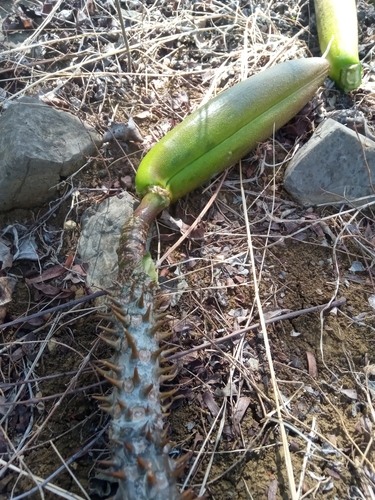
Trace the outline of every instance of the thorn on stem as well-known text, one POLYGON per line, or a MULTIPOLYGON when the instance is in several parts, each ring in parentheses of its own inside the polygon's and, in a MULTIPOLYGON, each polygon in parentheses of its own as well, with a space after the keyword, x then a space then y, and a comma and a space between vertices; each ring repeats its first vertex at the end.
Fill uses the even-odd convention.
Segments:
POLYGON ((169 390, 171 391, 163 392, 159 392, 159 396, 161 401, 162 401, 174 395, 179 389, 179 387, 176 387, 176 388, 169 390))
POLYGON ((127 340, 132 352, 131 359, 138 359, 139 357, 139 353, 134 340, 132 336, 126 328, 124 328, 124 332, 127 340))
POLYGON ((99 338, 106 343, 111 347, 116 350, 120 350, 121 343, 120 339, 114 340, 111 339, 106 336, 102 335, 98 335, 99 338))
POLYGON ((139 377, 139 372, 137 367, 134 368, 133 382, 135 387, 139 386, 141 382, 140 375, 139 377))
POLYGON ((121 375, 123 370, 118 366, 112 363, 107 360, 99 360, 96 362, 100 363, 115 373, 119 376, 121 375))

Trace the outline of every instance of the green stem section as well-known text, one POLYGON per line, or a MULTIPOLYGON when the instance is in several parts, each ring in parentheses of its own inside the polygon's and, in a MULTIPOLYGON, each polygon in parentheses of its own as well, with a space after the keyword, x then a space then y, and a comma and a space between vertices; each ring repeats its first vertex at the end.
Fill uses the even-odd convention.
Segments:
POLYGON ((170 196, 166 190, 157 186, 153 186, 148 191, 137 208, 124 226, 121 233, 119 246, 117 252, 118 256, 119 272, 118 281, 123 283, 134 275, 134 272, 144 271, 143 266, 143 259, 146 254, 146 249, 147 237, 150 226, 160 212, 170 204, 170 196))
POLYGON ((336 84, 340 88, 348 92, 360 86, 361 82, 362 67, 359 60, 358 47, 358 29, 356 0, 314 0, 317 27, 319 42, 322 54, 324 54, 328 48, 327 59, 330 63, 330 71, 329 76, 336 84))

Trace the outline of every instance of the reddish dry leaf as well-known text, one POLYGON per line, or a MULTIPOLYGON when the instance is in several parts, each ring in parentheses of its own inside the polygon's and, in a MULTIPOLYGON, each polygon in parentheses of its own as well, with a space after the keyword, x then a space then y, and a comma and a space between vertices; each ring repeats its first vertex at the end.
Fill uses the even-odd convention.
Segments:
POLYGON ((217 416, 220 410, 219 406, 218 406, 213 397, 210 391, 205 391, 202 396, 204 402, 210 411, 212 416, 215 417, 217 416))
POLYGON ((314 354, 308 351, 306 351, 307 360, 308 364, 308 371, 310 376, 314 378, 317 376, 317 366, 315 356, 314 354))
POLYGON ((49 268, 40 275, 34 278, 28 279, 26 279, 26 283, 29 284, 41 283, 48 280, 61 276, 65 273, 67 272, 65 268, 60 265, 56 265, 50 268, 49 268))
POLYGON ((16 362, 23 358, 24 354, 22 347, 18 347, 14 352, 9 355, 9 359, 13 362, 16 362))
POLYGON ((244 278, 246 277, 240 275, 236 275, 235 278, 236 282, 240 284, 244 283, 245 282, 247 278, 244 278))
POLYGON ((313 220, 317 220, 321 217, 316 213, 305 213, 304 215, 305 219, 313 220))
POLYGON ((223 266, 229 275, 229 276, 233 276, 235 274, 236 270, 234 267, 228 264, 224 264, 223 266))
POLYGON ((78 263, 71 268, 71 272, 72 272, 79 275, 84 277, 87 276, 86 270, 80 265, 78 263))
POLYGON ((212 224, 216 224, 220 223, 225 222, 225 218, 224 217, 219 211, 215 211, 213 218, 211 222, 212 224))
POLYGON ((327 469, 327 473, 334 479, 339 480, 340 478, 340 474, 337 470, 333 469, 327 469))
POLYGON ((241 396, 238 400, 235 406, 233 419, 235 427, 239 426, 240 423, 250 403, 251 399, 252 398, 245 396, 241 396))
POLYGON ((225 282, 227 287, 234 287, 235 285, 235 283, 233 279, 231 278, 226 278, 226 281, 225 282))
POLYGON ((34 327, 38 327, 44 324, 45 322, 42 317, 38 317, 36 318, 28 319, 27 322, 27 324, 34 327))
POLYGON ((49 105, 52 105, 57 108, 62 109, 69 109, 69 104, 65 101, 49 93, 48 95, 40 96, 39 98, 45 103, 49 105))
POLYGON ((302 227, 302 224, 292 221, 287 220, 284 222, 284 226, 287 234, 291 234, 291 233, 295 232, 302 227))
POLYGON ((72 266, 74 259, 74 253, 73 255, 72 253, 68 255, 65 262, 65 268, 71 269, 69 268, 72 266))
MULTIPOLYGON (((198 226, 189 233, 188 238, 188 239, 195 240, 200 240, 204 239, 206 227, 206 225, 202 220, 202 222, 198 224, 198 226)), ((181 229, 181 233, 184 234, 186 231, 183 232, 181 229)), ((190 226, 187 227, 190 228, 190 226)))
POLYGON ((333 446, 338 447, 337 440, 337 436, 333 434, 328 434, 327 437, 328 440, 333 446))
POLYGON ((194 439, 194 443, 192 449, 195 450, 199 442, 203 442, 204 438, 203 435, 198 432, 197 432, 194 439))
POLYGON ((73 292, 70 290, 62 289, 58 287, 51 285, 43 283, 33 283, 34 288, 35 288, 40 291, 44 294, 48 296, 53 297, 59 296, 59 298, 65 298, 70 296, 73 292))
POLYGON ((291 439, 289 446, 290 451, 293 453, 299 452, 301 448, 300 445, 296 439, 291 439))
POLYGON ((269 485, 267 495, 267 500, 276 500, 277 496, 278 482, 276 478, 272 480, 269 485))
POLYGON ((315 224, 311 226, 311 229, 315 232, 318 237, 323 239, 324 237, 324 232, 321 226, 317 224, 315 224))
POLYGON ((32 20, 31 20, 25 16, 20 16, 22 21, 23 28, 26 29, 31 29, 33 28, 33 24, 32 20))
POLYGON ((71 270, 64 279, 64 281, 70 280, 71 282, 75 284, 84 281, 84 277, 88 275, 81 265, 77 264, 71 268, 71 270))

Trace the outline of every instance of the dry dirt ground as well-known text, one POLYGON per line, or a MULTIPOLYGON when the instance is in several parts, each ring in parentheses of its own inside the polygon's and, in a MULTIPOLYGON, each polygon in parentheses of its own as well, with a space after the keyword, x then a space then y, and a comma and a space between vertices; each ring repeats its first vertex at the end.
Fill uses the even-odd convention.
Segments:
MULTIPOLYGON (((354 209, 348 206, 301 208, 283 191, 282 175, 297 141, 305 141, 326 110, 343 107, 363 110, 371 128, 373 95, 371 68, 375 26, 375 13, 371 5, 361 1, 359 5, 361 57, 365 58, 364 85, 346 98, 328 84, 304 113, 224 175, 186 197, 159 218, 151 252, 159 265, 163 311, 167 312, 180 373, 171 385, 180 387, 168 420, 175 457, 189 450, 193 453, 180 480, 208 499, 291 499, 286 463, 291 465, 299 498, 334 499, 375 499, 374 435, 375 415, 375 216, 372 207, 354 209), (209 204, 209 208, 189 235, 175 245, 209 204), (212 342, 239 330, 245 331, 215 346, 212 342), (285 431, 290 457, 286 456, 282 442, 281 422, 285 431), (263 317, 269 323, 265 331, 259 324, 263 317), (327 304, 326 310, 308 309, 327 304)), ((0 229, 17 222, 31 229, 44 256, 38 263, 18 261, 6 272, 18 281, 3 321, 7 322, 85 296, 90 292, 84 282, 84 264, 75 253, 83 209, 124 187, 134 193, 134 172, 145 150, 205 99, 238 81, 242 71, 251 74, 268 64, 318 53, 312 2, 148 2, 143 5, 129 1, 128 29, 132 71, 126 73, 127 57, 116 54, 98 67, 81 67, 80 79, 58 59, 63 54, 77 52, 77 39, 60 46, 58 53, 52 44, 38 57, 55 58, 36 73, 27 66, 20 74, 12 70, 13 59, 7 58, 7 77, 0 84, 10 92, 39 93, 65 81, 55 93, 55 105, 63 105, 104 131, 111 117, 118 123, 133 116, 145 139, 143 145, 114 146, 98 155, 89 169, 66 181, 67 188, 75 187, 77 196, 68 199, 46 220, 40 218, 48 209, 3 214, 0 229), (67 271, 46 281, 51 288, 32 285, 26 281, 61 263, 67 271), (76 226, 67 231, 65 221, 75 221, 76 226), (90 78, 95 68, 98 72, 94 84, 90 78), (51 79, 41 82, 43 75, 51 73, 51 79)), ((93 361, 110 356, 110 351, 98 340, 95 304, 84 303, 0 330, 1 412, 0 460, 12 463, 0 473, 0 499, 100 498, 99 487, 110 494, 110 483, 92 480, 98 469, 96 461, 107 457, 105 430, 109 420, 90 396, 110 390, 97 373, 93 361), (38 488, 34 475, 61 489, 60 493, 38 488)), ((103 2, 93 4, 67 1, 64 8, 81 7, 86 16, 107 12, 104 24, 109 32, 116 11, 103 2)), ((78 29, 60 21, 38 34, 81 35, 88 26, 78 29)), ((103 40, 97 40, 96 53, 101 53, 103 40)))

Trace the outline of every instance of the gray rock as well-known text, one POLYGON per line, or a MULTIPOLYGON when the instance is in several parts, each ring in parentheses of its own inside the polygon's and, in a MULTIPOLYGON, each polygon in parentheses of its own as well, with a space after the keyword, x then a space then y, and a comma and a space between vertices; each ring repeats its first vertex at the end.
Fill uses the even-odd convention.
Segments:
POLYGON ((129 193, 124 192, 121 199, 114 197, 108 198, 100 204, 87 209, 83 215, 81 220, 82 230, 78 245, 78 251, 83 261, 89 264, 89 267, 86 279, 87 285, 107 289, 111 287, 118 274, 118 257, 116 251, 119 245, 119 241, 121 230, 126 220, 130 217, 133 212, 134 199, 129 193))
POLYGON ((6 211, 15 208, 31 208, 40 206, 57 194, 53 187, 63 179, 76 172, 85 162, 87 157, 97 154, 97 149, 102 143, 100 136, 91 128, 84 126, 79 119, 69 113, 57 110, 43 103, 38 98, 24 97, 10 105, 0 117, 0 211, 6 211))
POLYGON ((332 119, 327 119, 316 130, 311 138, 292 159, 286 170, 284 178, 284 188, 303 205, 349 203, 357 206, 375 200, 375 192, 372 186, 375 186, 375 142, 359 134, 360 142, 356 133, 332 119))

